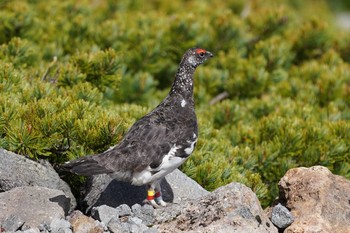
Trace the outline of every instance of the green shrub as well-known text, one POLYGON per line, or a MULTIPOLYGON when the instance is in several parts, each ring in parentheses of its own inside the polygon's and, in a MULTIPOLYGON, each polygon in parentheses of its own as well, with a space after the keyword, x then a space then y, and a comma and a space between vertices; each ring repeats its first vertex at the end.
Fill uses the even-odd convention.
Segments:
POLYGON ((167 94, 182 55, 188 47, 201 46, 213 52, 216 56, 195 73, 195 93, 196 107, 199 123, 199 140, 194 155, 180 168, 210 191, 231 181, 242 182, 252 188, 266 207, 278 194, 277 183, 288 169, 301 166, 325 165, 333 172, 350 179, 350 122, 349 33, 341 31, 334 25, 333 15, 325 1, 271 1, 158 1, 109 1, 64 1, 16 0, 0 2, 0 142, 0 146, 34 159, 45 158, 56 164, 88 154, 98 153, 119 142, 128 128, 137 120, 158 104, 167 94), (221 93, 226 93, 225 99, 212 104, 211 100, 221 93))

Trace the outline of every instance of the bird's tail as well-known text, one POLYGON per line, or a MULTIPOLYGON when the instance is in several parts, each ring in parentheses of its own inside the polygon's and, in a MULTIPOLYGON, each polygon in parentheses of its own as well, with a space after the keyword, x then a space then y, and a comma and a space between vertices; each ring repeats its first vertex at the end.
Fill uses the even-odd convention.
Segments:
POLYGON ((107 173, 111 173, 112 171, 108 169, 104 166, 98 163, 97 155, 93 155, 91 156, 87 156, 71 161, 67 162, 60 167, 62 171, 68 171, 76 174, 85 176, 89 176, 107 173))

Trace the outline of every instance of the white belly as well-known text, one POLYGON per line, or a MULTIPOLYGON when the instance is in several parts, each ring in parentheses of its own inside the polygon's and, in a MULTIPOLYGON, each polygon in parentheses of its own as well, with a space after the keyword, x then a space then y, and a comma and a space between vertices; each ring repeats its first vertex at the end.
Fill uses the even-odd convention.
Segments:
POLYGON ((176 157, 175 154, 176 150, 180 148, 175 145, 171 148, 171 149, 168 154, 164 156, 162 162, 157 168, 153 168, 153 170, 149 165, 145 170, 133 174, 132 182, 130 182, 134 185, 141 185, 153 182, 162 178, 173 171, 183 163, 184 163, 187 158, 176 157))

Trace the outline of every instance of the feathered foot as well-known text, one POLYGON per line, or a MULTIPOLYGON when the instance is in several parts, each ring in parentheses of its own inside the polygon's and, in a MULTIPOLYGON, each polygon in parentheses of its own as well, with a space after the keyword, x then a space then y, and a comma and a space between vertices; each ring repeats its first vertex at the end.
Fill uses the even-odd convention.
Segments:
POLYGON ((161 192, 160 183, 160 181, 150 184, 147 193, 147 198, 144 202, 144 203, 152 205, 155 208, 159 208, 167 206, 167 203, 163 200, 161 192))

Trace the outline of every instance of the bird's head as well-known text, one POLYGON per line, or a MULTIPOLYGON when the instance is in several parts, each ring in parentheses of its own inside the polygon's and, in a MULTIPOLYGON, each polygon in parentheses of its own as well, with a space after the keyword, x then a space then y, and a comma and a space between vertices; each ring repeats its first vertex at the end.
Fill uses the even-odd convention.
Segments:
POLYGON ((186 63, 196 68, 198 66, 204 62, 208 59, 214 56, 213 55, 211 52, 201 48, 192 48, 188 50, 187 50, 182 60, 182 62, 186 63))

